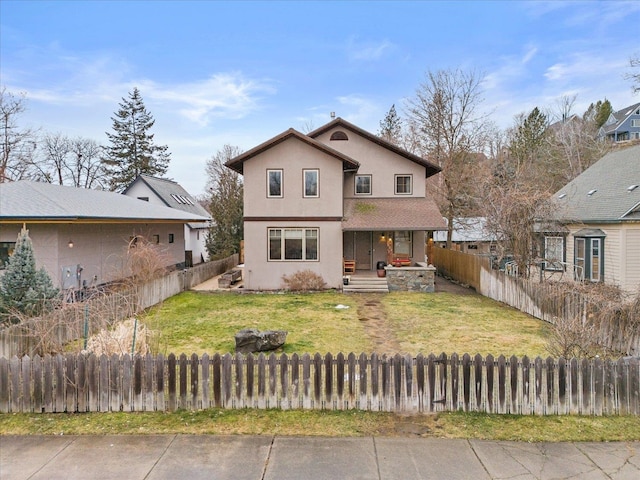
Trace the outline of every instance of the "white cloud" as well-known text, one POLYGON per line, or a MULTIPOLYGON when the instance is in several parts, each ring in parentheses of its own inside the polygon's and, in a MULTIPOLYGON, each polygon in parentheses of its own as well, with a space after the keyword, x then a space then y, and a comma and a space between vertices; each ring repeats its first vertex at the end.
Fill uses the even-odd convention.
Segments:
POLYGON ((351 36, 347 41, 347 55, 350 60, 355 61, 377 61, 381 59, 394 48, 394 44, 386 39, 381 41, 361 41, 355 36, 351 36))

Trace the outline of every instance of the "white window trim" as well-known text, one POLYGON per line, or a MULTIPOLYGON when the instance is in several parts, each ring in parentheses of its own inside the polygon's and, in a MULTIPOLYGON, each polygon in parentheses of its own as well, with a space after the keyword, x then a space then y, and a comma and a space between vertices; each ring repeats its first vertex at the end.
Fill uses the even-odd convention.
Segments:
POLYGON ((395 195, 412 195, 413 187, 413 175, 411 174, 398 174, 394 175, 394 191, 395 195), (409 179, 409 191, 407 192, 398 192, 398 179, 401 177, 408 177, 409 179))
POLYGON ((319 169, 303 169, 303 198, 320 198, 320 178, 319 169), (306 187, 307 173, 316 173, 316 184, 317 184, 316 188, 317 192, 315 195, 311 195, 307 194, 306 187))
POLYGON ((284 174, 283 169, 267 169, 266 180, 266 190, 268 198, 283 198, 284 194, 284 174), (272 195, 270 188, 270 174, 273 172, 278 172, 280 175, 280 195, 272 195))
POLYGON ((559 236, 544 236, 544 249, 545 263, 544 270, 551 271, 563 271, 564 269, 562 264, 564 256, 564 238, 559 236), (549 240, 552 240, 560 242, 561 257, 558 259, 548 259, 549 244, 549 240))

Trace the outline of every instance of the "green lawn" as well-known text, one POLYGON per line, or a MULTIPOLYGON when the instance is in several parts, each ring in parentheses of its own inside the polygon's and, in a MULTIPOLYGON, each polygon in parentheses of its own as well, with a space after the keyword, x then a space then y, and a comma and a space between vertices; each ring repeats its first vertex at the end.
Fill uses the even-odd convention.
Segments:
MULTIPOLYGON (((234 334, 244 328, 255 328, 259 330, 288 330, 287 342, 282 350, 286 353, 369 353, 373 351, 370 322, 361 322, 358 317, 358 304, 363 301, 362 297, 332 292, 305 294, 251 294, 186 292, 167 300, 141 317, 141 321, 155 332, 154 349, 162 353, 208 354, 234 352, 234 334), (348 309, 336 309, 337 305, 346 305, 348 309)), ((547 324, 489 299, 476 295, 393 293, 379 297, 389 326, 401 348, 402 353, 441 353, 511 355, 546 356, 545 339, 548 329, 547 324)))

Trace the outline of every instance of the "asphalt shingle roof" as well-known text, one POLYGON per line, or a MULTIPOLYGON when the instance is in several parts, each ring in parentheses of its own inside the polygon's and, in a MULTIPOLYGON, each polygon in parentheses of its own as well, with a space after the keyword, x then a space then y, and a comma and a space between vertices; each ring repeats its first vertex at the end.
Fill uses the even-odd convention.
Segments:
POLYGON ((640 211, 640 145, 611 152, 595 163, 554 195, 559 208, 559 215, 562 220, 580 221, 585 223, 614 222, 628 220, 638 220, 640 211), (631 187, 637 185, 636 189, 631 187))
POLYGON ((408 198, 396 198, 344 199, 344 208, 343 229, 349 231, 361 230, 366 231, 377 230, 381 231, 394 230, 431 230, 446 229, 446 224, 434 201, 429 198, 412 197, 408 198))
POLYGON ((208 221, 204 216, 172 208, 148 204, 137 199, 113 192, 94 190, 27 181, 0 183, 0 222, 19 221, 107 221, 134 222, 143 221, 150 222, 159 221, 180 223, 208 221))

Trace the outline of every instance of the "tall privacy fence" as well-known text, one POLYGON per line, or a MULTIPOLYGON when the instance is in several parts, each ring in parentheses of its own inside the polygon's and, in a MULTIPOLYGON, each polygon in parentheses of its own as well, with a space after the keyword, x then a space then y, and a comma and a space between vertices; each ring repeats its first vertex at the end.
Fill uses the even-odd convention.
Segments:
POLYGON ((196 410, 211 408, 304 409, 384 411, 414 413, 419 412, 470 411, 504 414, 547 415, 636 415, 640 414, 640 371, 638 358, 611 360, 577 360, 480 356, 459 355, 378 356, 352 353, 348 355, 254 355, 174 356, 102 356, 75 354, 48 356, 0 358, 0 412, 79 412, 196 410))
MULTIPOLYGON (((489 258, 441 248, 433 248, 432 261, 439 273, 472 287, 480 294, 506 304, 535 317, 550 323, 556 323, 557 319, 587 318, 586 301, 581 295, 569 290, 558 283, 543 283, 529 279, 511 276, 491 268, 489 258)), ((628 355, 640 355, 640 330, 630 322, 624 322, 616 316, 611 316, 598 324, 596 332, 598 343, 614 351, 622 352, 628 355)))
POLYGON ((31 355, 35 352, 47 349, 43 342, 49 342, 56 345, 62 345, 98 331, 108 325, 131 316, 170 297, 188 289, 228 270, 238 264, 238 253, 224 259, 200 264, 188 269, 175 271, 143 285, 121 287, 111 293, 97 295, 83 302, 67 304, 44 317, 31 319, 25 322, 0 329, 0 356, 8 357, 27 354, 31 355))

